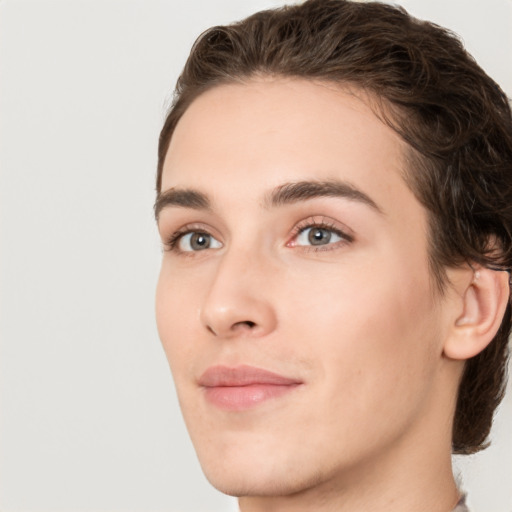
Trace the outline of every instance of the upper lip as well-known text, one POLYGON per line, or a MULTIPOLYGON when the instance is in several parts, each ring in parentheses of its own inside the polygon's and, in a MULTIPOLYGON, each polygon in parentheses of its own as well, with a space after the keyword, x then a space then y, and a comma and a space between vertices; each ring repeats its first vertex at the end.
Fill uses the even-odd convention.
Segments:
POLYGON ((264 369, 259 368, 246 365, 231 367, 216 365, 208 368, 200 377, 198 382, 201 387, 231 387, 246 386, 258 384, 277 385, 293 385, 300 384, 302 381, 277 374, 264 369))

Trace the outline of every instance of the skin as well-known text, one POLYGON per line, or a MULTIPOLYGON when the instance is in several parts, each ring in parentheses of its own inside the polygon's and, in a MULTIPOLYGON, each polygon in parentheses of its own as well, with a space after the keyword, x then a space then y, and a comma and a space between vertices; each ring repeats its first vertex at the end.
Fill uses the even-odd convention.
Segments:
POLYGON ((162 191, 192 189, 209 196, 210 208, 167 204, 158 214, 158 227, 165 248, 156 299, 158 329, 173 375, 182 411, 203 470, 212 484, 223 492, 238 496, 242 512, 263 511, 339 510, 362 511, 450 511, 459 499, 451 471, 451 426, 462 362, 447 358, 442 351, 452 338, 453 325, 465 312, 460 290, 468 286, 468 270, 452 276, 456 286, 439 296, 428 269, 427 214, 403 180, 406 144, 374 115, 363 93, 312 81, 264 78, 241 84, 217 86, 195 100, 176 126, 165 161, 162 191), (299 380, 302 384, 292 391, 243 411, 224 411, 208 402, 197 380, 208 367, 251 365, 299 380), (266 204, 267 195, 287 182, 342 180, 366 195, 375 206, 355 197, 317 197, 274 206, 266 204), (309 226, 321 223, 340 233, 324 246, 312 246, 307 236, 309 226), (194 250, 184 232, 200 232, 212 235, 210 249, 194 250), (171 248, 169 241, 177 232, 183 234, 171 248))

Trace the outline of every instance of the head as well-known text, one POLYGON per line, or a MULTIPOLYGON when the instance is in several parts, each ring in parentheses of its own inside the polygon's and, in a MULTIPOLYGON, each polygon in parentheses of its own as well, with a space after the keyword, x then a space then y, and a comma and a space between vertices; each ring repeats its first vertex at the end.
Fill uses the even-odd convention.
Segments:
MULTIPOLYGON (((174 372, 183 373, 173 366, 173 357, 188 325, 175 326, 179 318, 197 318, 198 329, 218 347, 220 338, 238 338, 225 352, 226 361, 238 362, 234 346, 262 363, 273 349, 266 342, 278 338, 290 316, 321 321, 320 337, 332 340, 332 345, 304 340, 304 354, 279 347, 274 355, 294 362, 299 382, 317 379, 313 350, 333 350, 331 367, 338 363, 348 390, 359 381, 363 402, 348 404, 342 399, 331 401, 332 407, 346 408, 356 425, 384 413, 377 405, 384 396, 372 395, 383 380, 383 391, 409 389, 411 395, 390 405, 389 414, 399 414, 400 407, 410 408, 401 425, 387 429, 387 443, 430 409, 421 407, 438 397, 440 385, 456 381, 445 400, 453 453, 472 453, 484 448, 495 410, 504 393, 511 318, 507 273, 512 266, 512 123, 507 97, 471 58, 454 35, 430 23, 415 20, 400 8, 378 3, 356 3, 339 0, 311 0, 299 5, 256 14, 239 23, 207 30, 196 42, 176 87, 175 98, 160 135, 157 190, 160 199, 169 189, 191 188, 202 180, 206 162, 195 157, 194 164, 186 165, 195 145, 206 155, 223 158, 217 178, 207 177, 202 188, 227 205, 217 216, 209 255, 198 271, 189 257, 175 282, 192 289, 203 281, 207 289, 189 317, 179 311, 195 301, 189 293, 182 294, 168 282, 174 271, 162 271, 157 303, 159 329, 174 372), (215 319, 213 304, 221 294, 222 276, 229 275, 229 264, 238 265, 226 233, 237 231, 226 220, 238 208, 247 226, 259 229, 246 205, 275 184, 274 202, 287 204, 286 191, 293 197, 334 195, 332 170, 336 159, 354 170, 343 176, 343 195, 356 213, 344 230, 333 221, 314 221, 335 234, 343 231, 340 242, 354 238, 361 248, 349 252, 350 271, 337 270, 324 252, 319 273, 306 257, 293 271, 293 262, 246 253, 240 286, 250 289, 259 278, 270 278, 263 269, 273 268, 279 275, 275 286, 270 282, 252 298, 242 294, 232 299, 255 309, 236 321, 215 319), (324 193, 311 192, 311 183, 301 191, 295 184, 312 180, 301 171, 288 175, 281 160, 270 173, 268 161, 254 162, 262 151, 279 160, 279 148, 265 132, 263 112, 289 155, 299 148, 295 168, 308 159, 304 145, 333 157, 315 177, 324 193), (381 269, 364 251, 365 234, 377 229, 381 215, 394 225, 394 250, 380 254, 381 269), (251 159, 247 173, 229 174, 228 146, 220 148, 222 134, 235 138, 251 159), (367 324, 389 331, 381 342, 382 354, 373 346, 337 354, 336 336, 356 342, 376 335, 367 324), (472 343, 461 342, 470 336, 465 326, 483 319, 492 290, 498 290, 492 319, 472 330, 472 343), (237 194, 254 189, 254 197, 248 195, 239 203, 226 201, 225 190, 215 184, 225 179, 237 194), (411 353, 388 374, 380 367, 411 353), (318 285, 300 286, 308 272, 318 278, 318 285), (383 176, 366 175, 381 162, 385 171, 383 176), (236 136, 247 127, 253 146, 236 136), (210 133, 218 148, 199 145, 210 133), (249 350, 238 345, 248 338, 257 338, 249 350), (333 319, 333 315, 343 317, 343 330, 333 319), (366 134, 371 134, 367 147, 359 147, 366 134), (333 133, 343 138, 337 150, 333 133), (222 320, 231 326, 222 336, 222 320), (307 130, 294 139, 295 128, 307 130), (445 361, 442 371, 437 361, 442 357, 445 361), (173 318, 174 333, 166 324, 173 318), (388 268, 393 277, 382 277, 388 268), (333 274, 323 277, 324 267, 333 274), (353 361, 347 369, 344 358, 353 361)), ((183 195, 170 201, 181 210, 208 210, 204 196, 183 195)), ((215 416, 208 418, 192 404, 187 423, 193 434, 196 419, 215 429, 215 416)), ((208 363, 208 349, 202 347, 204 359, 199 363, 186 358, 175 365, 208 363)), ((244 430, 247 421, 236 418, 228 429, 232 431, 244 430)), ((347 429, 329 443, 341 444, 353 434, 347 429)), ((308 425, 309 419, 301 412, 294 419, 308 425)), ((186 410, 187 390, 179 398, 186 410)), ((330 421, 327 411, 319 407, 318 413, 330 421)), ((288 248, 300 245, 297 236, 288 248)), ((312 441, 311 450, 321 449, 312 441)))

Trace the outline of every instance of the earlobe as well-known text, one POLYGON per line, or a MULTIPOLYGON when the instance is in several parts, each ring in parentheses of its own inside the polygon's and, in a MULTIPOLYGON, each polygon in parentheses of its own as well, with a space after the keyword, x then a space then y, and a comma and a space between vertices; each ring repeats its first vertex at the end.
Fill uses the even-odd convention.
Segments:
POLYGON ((494 337, 499 329, 506 307, 509 301, 509 274, 504 271, 497 271, 485 268, 480 268, 474 272, 472 280, 466 285, 461 296, 462 304, 462 312, 456 318, 444 346, 444 354, 449 358, 459 360, 469 359, 484 350, 494 337))

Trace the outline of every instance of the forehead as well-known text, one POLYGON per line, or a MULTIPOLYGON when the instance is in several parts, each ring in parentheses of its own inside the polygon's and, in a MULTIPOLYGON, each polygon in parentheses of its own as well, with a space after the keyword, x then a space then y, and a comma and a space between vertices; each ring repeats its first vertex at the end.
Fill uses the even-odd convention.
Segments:
POLYGON ((294 79, 269 79, 251 80, 242 84, 221 85, 202 94, 192 103, 178 123, 171 140, 163 168, 162 191, 175 187, 195 187, 213 195, 223 193, 248 199, 285 182, 317 179, 321 180, 342 179, 377 196, 388 196, 388 200, 398 193, 410 193, 402 177, 404 167, 406 144, 376 116, 370 105, 371 98, 359 90, 328 83, 294 79))

